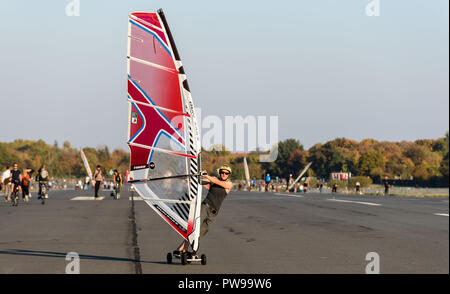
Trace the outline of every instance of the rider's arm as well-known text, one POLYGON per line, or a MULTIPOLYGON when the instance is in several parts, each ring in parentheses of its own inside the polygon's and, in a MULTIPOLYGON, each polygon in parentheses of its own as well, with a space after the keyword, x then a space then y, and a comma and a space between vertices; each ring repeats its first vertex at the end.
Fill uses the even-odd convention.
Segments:
POLYGON ((231 189, 233 184, 229 181, 222 181, 216 178, 217 177, 212 177, 207 175, 204 177, 209 180, 212 183, 220 186, 226 189, 228 193, 231 189))
POLYGON ((201 182, 202 186, 208 190, 209 190, 211 186, 211 182, 209 180, 205 180, 205 176, 203 176, 203 178, 201 182))

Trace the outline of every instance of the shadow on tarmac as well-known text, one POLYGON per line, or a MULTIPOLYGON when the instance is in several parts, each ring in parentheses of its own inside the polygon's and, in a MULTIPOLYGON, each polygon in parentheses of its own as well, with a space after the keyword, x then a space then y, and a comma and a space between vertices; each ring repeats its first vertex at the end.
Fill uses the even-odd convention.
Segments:
MULTIPOLYGON (((9 249, 5 251, 0 250, 0 254, 18 255, 29 256, 49 257, 56 258, 66 258, 67 253, 58 252, 44 251, 27 250, 19 249, 9 249)), ((105 256, 87 255, 79 254, 80 259, 92 259, 101 260, 120 261, 131 262, 135 262, 138 261, 134 259, 124 258, 105 256)))
MULTIPOLYGON (((0 254, 9 255, 35 256, 40 257, 62 258, 66 258, 67 253, 60 252, 44 251, 31 250, 17 249, 8 249, 6 250, 0 250, 0 254)), ((94 260, 115 261, 132 262, 136 262, 154 264, 167 264, 167 262, 159 261, 161 262, 153 261, 145 261, 127 258, 114 257, 108 256, 103 256, 91 255, 79 254, 79 259, 94 260)))

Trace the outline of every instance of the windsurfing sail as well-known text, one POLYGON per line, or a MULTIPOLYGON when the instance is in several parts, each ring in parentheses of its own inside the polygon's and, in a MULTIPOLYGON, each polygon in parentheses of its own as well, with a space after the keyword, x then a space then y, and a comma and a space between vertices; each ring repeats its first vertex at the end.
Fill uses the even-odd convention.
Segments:
POLYGON ((92 172, 90 167, 86 156, 82 148, 80 151, 83 162, 86 170, 87 174, 92 181, 93 175, 92 177, 92 172))
POLYGON ((249 189, 251 185, 250 181, 250 178, 248 166, 247 161, 245 156, 244 158, 244 170, 246 181, 246 185, 249 189))
POLYGON ((299 181, 309 168, 311 166, 312 162, 310 162, 302 171, 296 179, 288 188, 288 190, 292 189, 298 181, 299 181))
POLYGON ((128 125, 128 145, 130 149, 130 171, 129 182, 148 205, 185 239, 189 241, 193 250, 197 251, 200 225, 200 207, 202 194, 201 175, 200 137, 193 103, 186 76, 173 38, 162 9, 155 13, 139 12, 129 14, 127 58, 129 118, 128 125))

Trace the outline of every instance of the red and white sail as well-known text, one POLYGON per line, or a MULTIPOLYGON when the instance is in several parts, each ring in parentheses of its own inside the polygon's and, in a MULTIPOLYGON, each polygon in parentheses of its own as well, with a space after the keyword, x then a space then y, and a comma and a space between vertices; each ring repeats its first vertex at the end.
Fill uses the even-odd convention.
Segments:
POLYGON ((160 9, 157 13, 138 12, 129 14, 128 31, 128 51, 127 58, 129 115, 128 140, 131 155, 130 162, 130 181, 140 196, 169 224, 184 238, 190 242, 195 251, 198 245, 201 193, 202 189, 201 182, 200 137, 194 108, 185 73, 163 12, 160 9))

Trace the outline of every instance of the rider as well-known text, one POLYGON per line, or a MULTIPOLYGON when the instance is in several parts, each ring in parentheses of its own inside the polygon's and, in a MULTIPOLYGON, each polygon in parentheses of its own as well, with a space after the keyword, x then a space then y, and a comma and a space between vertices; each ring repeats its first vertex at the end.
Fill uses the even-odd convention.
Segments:
POLYGON ((11 185, 11 194, 14 193, 14 190, 16 186, 20 191, 20 186, 23 179, 22 172, 18 169, 18 165, 16 162, 13 166, 13 168, 11 171, 10 179, 11 185))
MULTIPOLYGON (((218 213, 222 203, 225 198, 230 191, 233 185, 230 178, 232 171, 231 167, 227 165, 222 165, 218 170, 219 178, 206 175, 204 177, 204 181, 202 183, 205 188, 209 190, 207 195, 201 206, 200 227, 200 238, 204 236, 208 232, 210 224, 213 222, 218 213)), ((189 246, 189 243, 186 239, 177 249, 174 253, 178 254, 186 251, 189 246)))
POLYGON ((114 185, 115 189, 116 187, 116 196, 118 200, 120 197, 121 190, 123 182, 122 176, 115 168, 113 177, 114 185))
POLYGON ((44 185, 48 185, 49 178, 49 174, 47 170, 45 165, 41 165, 43 166, 38 170, 38 172, 36 176, 36 181, 38 181, 39 185, 38 199, 41 199, 42 187, 44 185))

